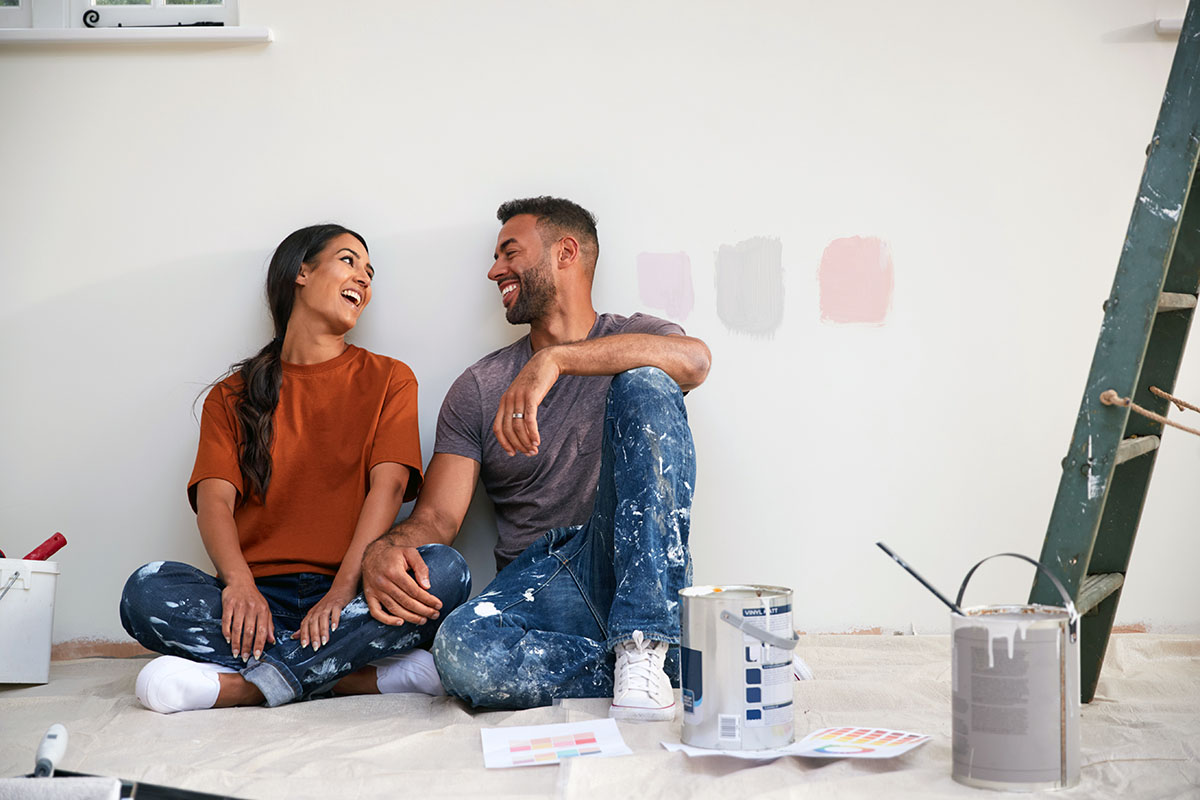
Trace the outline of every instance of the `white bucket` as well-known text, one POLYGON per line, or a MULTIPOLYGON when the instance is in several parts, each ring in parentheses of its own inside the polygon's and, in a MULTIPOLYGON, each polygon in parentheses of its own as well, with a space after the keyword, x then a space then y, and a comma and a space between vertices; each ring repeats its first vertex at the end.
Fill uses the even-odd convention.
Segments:
POLYGON ((797 641, 792 625, 792 590, 783 587, 747 585, 693 586, 681 590, 681 643, 683 720, 681 742, 698 747, 728 750, 759 750, 786 746, 794 740, 792 651, 797 641))
POLYGON ((56 584, 59 573, 58 562, 15 559, 0 559, 0 627, 0 683, 44 683, 48 682, 56 584))
MULTIPOLYGON (((951 614, 952 652, 953 779, 970 786, 1007 791, 1027 791, 1068 788, 1077 784, 1080 777, 1080 686, 1078 628, 1079 617, 1066 590, 1054 575, 1037 561, 1019 554, 1004 553, 1033 563, 1060 589, 1065 608, 1039 605, 1009 605, 963 608, 965 615, 951 614)), ((957 603, 960 607, 968 580, 985 559, 970 569, 959 591, 957 603)))

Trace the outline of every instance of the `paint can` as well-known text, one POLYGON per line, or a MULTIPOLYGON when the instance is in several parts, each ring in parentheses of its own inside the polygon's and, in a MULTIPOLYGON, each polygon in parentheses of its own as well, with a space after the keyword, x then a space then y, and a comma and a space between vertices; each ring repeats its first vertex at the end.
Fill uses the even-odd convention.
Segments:
MULTIPOLYGON (((1080 677, 1078 632, 1079 616, 1064 586, 1043 564, 1021 554, 1001 553, 1033 563, 1058 588, 1065 606, 1001 605, 963 608, 964 615, 952 614, 952 680, 953 780, 970 786, 1007 791, 1028 791, 1071 788, 1080 779, 1080 677)), ((965 576, 956 600, 960 608, 967 584, 977 568, 995 555, 978 562, 965 576)))
POLYGON ((792 652, 797 642, 792 625, 792 590, 783 587, 752 585, 693 586, 678 591, 681 598, 681 641, 683 721, 681 739, 685 745, 724 750, 760 750, 786 746, 794 740, 792 652))

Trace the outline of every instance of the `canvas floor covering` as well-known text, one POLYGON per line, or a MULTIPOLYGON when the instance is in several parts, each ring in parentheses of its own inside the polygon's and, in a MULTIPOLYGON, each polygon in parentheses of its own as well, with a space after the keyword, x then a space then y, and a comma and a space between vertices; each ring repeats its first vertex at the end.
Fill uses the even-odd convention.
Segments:
MULTIPOLYGON (((988 797, 1005 795, 959 785, 951 780, 950 654, 947 636, 853 636, 805 635, 798 649, 818 677, 794 685, 797 738, 820 727, 847 725, 889 727, 930 734, 934 739, 919 749, 890 761, 781 759, 757 764, 721 757, 697 759, 662 749, 660 740, 679 740, 679 723, 619 724, 633 755, 606 759, 573 759, 560 766, 485 770, 479 731, 484 727, 588 720, 608 714, 605 700, 571 700, 552 707, 514 712, 472 712, 457 700, 411 695, 336 698, 280 707, 209 710, 163 716, 141 708, 133 695, 134 680, 145 659, 86 659, 53 663, 47 686, 0 687, 0 779, 31 772, 37 743, 51 723, 63 722, 71 740, 60 768, 250 798, 486 797, 491 798, 684 798, 896 798, 988 797)), ((1082 781, 1075 789, 1045 794, 1057 797, 1200 798, 1200 637, 1145 634, 1114 635, 1095 701, 1082 709, 1082 781)))

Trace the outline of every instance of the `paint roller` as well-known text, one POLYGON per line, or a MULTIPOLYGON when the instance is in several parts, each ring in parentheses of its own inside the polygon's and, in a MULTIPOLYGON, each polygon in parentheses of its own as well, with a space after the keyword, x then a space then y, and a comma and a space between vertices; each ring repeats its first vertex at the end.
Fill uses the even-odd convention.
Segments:
POLYGON ((67 541, 61 532, 57 532, 35 548, 22 559, 24 560, 46 560, 67 544, 67 541))
MULTIPOLYGON (((21 559, 24 560, 46 560, 68 543, 62 532, 57 532, 50 537, 21 559)), ((0 550, 0 558, 7 558, 3 550, 0 550)))
POLYGON ((37 750, 35 758, 35 769, 33 774, 34 778, 50 777, 54 775, 56 765, 65 753, 68 742, 68 736, 65 728, 62 724, 56 723, 49 728, 43 738, 37 750))

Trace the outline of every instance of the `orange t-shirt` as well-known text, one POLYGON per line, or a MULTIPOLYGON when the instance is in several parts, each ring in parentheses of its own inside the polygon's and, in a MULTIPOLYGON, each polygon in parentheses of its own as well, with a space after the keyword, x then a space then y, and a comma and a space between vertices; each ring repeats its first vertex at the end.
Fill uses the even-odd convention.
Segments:
POLYGON ((197 484, 206 478, 221 478, 233 484, 239 493, 234 515, 242 551, 254 577, 301 572, 335 574, 353 536, 369 485, 369 469, 380 463, 395 462, 412 468, 405 499, 414 498, 422 480, 416 380, 407 364, 349 345, 342 355, 314 366, 284 363, 279 402, 273 417, 272 475, 264 503, 255 498, 242 504, 243 482, 238 457, 242 437, 235 409, 243 377, 237 372, 212 388, 203 405, 199 450, 187 489, 194 510, 197 484))

